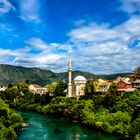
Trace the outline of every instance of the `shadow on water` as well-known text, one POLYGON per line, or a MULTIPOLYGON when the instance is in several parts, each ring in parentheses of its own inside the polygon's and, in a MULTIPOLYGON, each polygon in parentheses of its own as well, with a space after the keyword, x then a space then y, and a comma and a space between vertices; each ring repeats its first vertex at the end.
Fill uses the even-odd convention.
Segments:
POLYGON ((99 132, 94 131, 88 128, 82 126, 77 123, 73 123, 66 119, 58 118, 56 117, 58 116, 52 117, 54 116, 47 116, 35 113, 19 112, 23 117, 25 122, 29 124, 29 127, 28 127, 21 132, 18 137, 17 140, 118 140, 120 139, 116 137, 111 135, 106 135, 99 132))

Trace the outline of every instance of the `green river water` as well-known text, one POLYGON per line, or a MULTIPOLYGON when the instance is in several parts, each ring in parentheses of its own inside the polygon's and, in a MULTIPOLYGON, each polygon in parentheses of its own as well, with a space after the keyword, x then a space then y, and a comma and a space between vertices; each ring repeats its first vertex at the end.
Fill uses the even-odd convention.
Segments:
POLYGON ((29 127, 28 127, 21 132, 18 137, 17 140, 118 140, 120 139, 114 136, 108 135, 103 134, 87 128, 77 123, 73 123, 66 119, 62 118, 57 118, 57 116, 54 117, 50 116, 43 115, 35 113, 17 112, 21 114, 24 119, 24 123, 25 122, 29 124, 29 127))

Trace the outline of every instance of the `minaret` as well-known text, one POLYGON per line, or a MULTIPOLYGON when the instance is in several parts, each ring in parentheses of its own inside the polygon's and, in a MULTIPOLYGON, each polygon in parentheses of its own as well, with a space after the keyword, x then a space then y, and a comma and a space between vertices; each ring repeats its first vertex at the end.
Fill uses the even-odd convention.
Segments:
POLYGON ((69 58, 68 65, 68 88, 67 97, 72 97, 72 67, 71 58, 69 58))

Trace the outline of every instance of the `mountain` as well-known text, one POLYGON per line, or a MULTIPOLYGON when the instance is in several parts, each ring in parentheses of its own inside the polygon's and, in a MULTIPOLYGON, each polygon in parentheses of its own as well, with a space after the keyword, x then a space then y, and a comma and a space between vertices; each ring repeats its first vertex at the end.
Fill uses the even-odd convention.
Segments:
MULTIPOLYGON (((3 85, 12 84, 16 84, 20 82, 28 80, 31 83, 36 83, 41 85, 45 85, 49 83, 61 80, 67 80, 67 72, 61 73, 55 73, 49 70, 43 70, 39 68, 29 68, 20 66, 16 66, 10 65, 0 64, 0 84, 5 84, 3 85)), ((88 79, 94 79, 97 77, 94 74, 86 72, 76 71, 74 72, 73 73, 73 77, 78 76, 76 75, 81 75, 88 79)))
POLYGON ((121 77, 126 77, 131 74, 133 73, 115 73, 117 74, 112 74, 102 75, 98 75, 96 76, 104 79, 111 80, 112 80, 120 76, 121 77))
MULTIPOLYGON (((0 84, 5 84, 3 85, 12 84, 16 84, 20 82, 28 80, 31 83, 36 83, 41 85, 45 85, 49 83, 61 80, 63 80, 67 81, 67 72, 59 73, 55 73, 49 70, 43 70, 39 68, 29 68, 20 66, 16 66, 10 65, 0 64, 0 84)), ((77 71, 72 72, 73 78, 79 75, 83 76, 87 79, 95 79, 99 78, 108 79, 113 79, 119 76, 123 76, 128 75, 124 73, 124 74, 106 75, 95 75, 91 73, 87 72, 77 71)))
POLYGON ((29 80, 32 84, 33 82, 43 84, 45 82, 49 83, 50 82, 51 82, 53 77, 54 79, 56 75, 52 71, 39 69, 40 68, 29 68, 18 66, 7 65, 1 64, 0 67, 0 83, 3 84, 8 84, 10 83, 15 84, 22 81, 29 80))

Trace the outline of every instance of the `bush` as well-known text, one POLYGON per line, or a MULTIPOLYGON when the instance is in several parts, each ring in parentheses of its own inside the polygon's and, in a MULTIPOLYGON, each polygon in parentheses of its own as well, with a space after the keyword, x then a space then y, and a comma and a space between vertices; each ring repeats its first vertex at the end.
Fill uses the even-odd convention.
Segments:
POLYGON ((20 130, 21 125, 23 121, 22 117, 18 114, 16 113, 7 106, 9 105, 6 105, 0 98, 0 139, 3 140, 14 140, 16 137, 16 132, 20 130))

